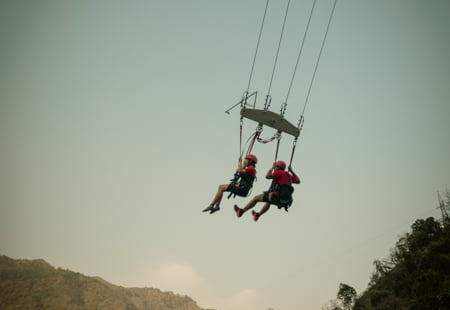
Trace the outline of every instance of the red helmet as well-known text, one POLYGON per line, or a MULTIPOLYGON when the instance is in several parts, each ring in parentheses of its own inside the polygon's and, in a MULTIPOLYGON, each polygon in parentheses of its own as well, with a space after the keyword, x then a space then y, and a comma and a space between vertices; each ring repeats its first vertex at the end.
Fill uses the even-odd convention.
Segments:
POLYGON ((255 163, 257 163, 257 157, 255 155, 249 154, 247 155, 246 155, 245 159, 247 159, 251 160, 255 163))
POLYGON ((276 167, 282 168, 280 169, 285 170, 286 166, 286 163, 283 161, 278 161, 275 163, 276 167))

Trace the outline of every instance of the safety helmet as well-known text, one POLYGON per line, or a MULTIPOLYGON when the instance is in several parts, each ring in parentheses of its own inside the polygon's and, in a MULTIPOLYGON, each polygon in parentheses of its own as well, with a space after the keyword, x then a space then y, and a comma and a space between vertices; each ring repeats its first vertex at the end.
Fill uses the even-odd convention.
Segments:
POLYGON ((286 166, 286 163, 283 161, 278 161, 275 163, 276 167, 282 168, 280 169, 285 170, 286 166))
POLYGON ((248 159, 252 161, 256 164, 257 162, 257 157, 255 155, 249 154, 247 155, 246 155, 245 159, 248 159))

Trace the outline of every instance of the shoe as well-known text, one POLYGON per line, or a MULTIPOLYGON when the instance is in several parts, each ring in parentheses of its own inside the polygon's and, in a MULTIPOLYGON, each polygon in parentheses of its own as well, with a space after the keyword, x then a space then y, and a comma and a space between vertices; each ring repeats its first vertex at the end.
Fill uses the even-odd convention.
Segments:
POLYGON ((210 214, 212 214, 220 210, 220 209, 219 205, 217 205, 211 209, 210 214))
POLYGON ((243 209, 240 208, 236 205, 234 205, 234 209, 236 213, 237 217, 241 217, 242 216, 244 212, 243 209))
POLYGON ((260 216, 260 214, 258 212, 252 211, 252 216, 253 214, 254 221, 257 221, 260 216))
POLYGON ((201 211, 204 212, 212 211, 214 207, 215 206, 211 205, 209 206, 203 210, 201 211))

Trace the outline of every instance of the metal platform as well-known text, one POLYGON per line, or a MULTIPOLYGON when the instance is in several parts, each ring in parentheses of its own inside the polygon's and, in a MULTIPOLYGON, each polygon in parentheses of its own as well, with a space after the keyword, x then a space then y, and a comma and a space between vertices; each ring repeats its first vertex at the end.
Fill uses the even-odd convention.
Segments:
POLYGON ((270 127, 282 132, 289 134, 295 137, 298 137, 300 132, 298 128, 278 114, 275 113, 268 110, 253 109, 243 108, 241 111, 241 116, 259 123, 270 127))

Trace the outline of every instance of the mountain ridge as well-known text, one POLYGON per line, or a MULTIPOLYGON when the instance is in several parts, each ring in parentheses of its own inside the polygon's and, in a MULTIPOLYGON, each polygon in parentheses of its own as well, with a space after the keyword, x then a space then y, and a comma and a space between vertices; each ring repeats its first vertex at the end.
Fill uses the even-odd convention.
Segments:
POLYGON ((23 259, 14 259, 0 254, 0 310, 15 310, 42 309, 51 310, 55 309, 80 310, 198 310, 212 310, 199 307, 195 301, 188 296, 179 295, 172 292, 163 292, 156 288, 127 288, 109 283, 100 277, 90 277, 73 271, 55 268, 42 259, 27 260, 23 259))

